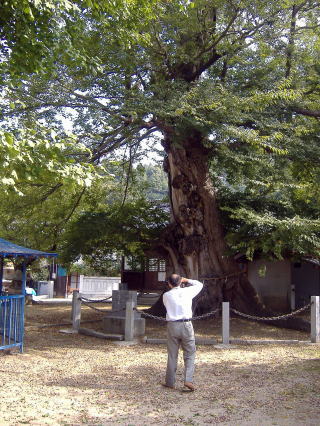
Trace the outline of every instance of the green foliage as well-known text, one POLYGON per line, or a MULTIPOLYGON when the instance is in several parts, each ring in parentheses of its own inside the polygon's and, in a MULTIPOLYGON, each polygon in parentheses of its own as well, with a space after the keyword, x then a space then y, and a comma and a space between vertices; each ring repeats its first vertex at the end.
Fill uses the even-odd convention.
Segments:
POLYGON ((59 138, 53 130, 49 131, 43 128, 18 130, 14 133, 6 131, 0 131, 0 177, 3 189, 7 191, 11 189, 18 191, 17 187, 24 183, 30 183, 39 184, 43 182, 50 183, 54 185, 62 182, 70 184, 74 183, 80 186, 90 186, 93 180, 97 175, 92 165, 78 161, 75 159, 87 156, 89 151, 85 146, 75 142, 74 138, 71 134, 69 137, 59 138))
POLYGON ((125 201, 124 201, 122 169, 118 164, 105 164, 104 170, 108 170, 105 175, 95 180, 90 187, 84 187, 74 184, 47 182, 37 184, 33 181, 17 185, 17 191, 0 191, 0 203, 2 207, 0 214, 0 233, 3 238, 14 241, 19 244, 37 248, 46 251, 51 250, 59 252, 59 262, 71 262, 81 258, 82 263, 74 265, 70 270, 90 272, 94 270, 101 274, 119 273, 120 257, 121 253, 141 253, 143 248, 156 241, 167 220, 167 212, 163 210, 163 204, 159 204, 166 192, 163 170, 158 166, 139 166, 131 176, 125 201), (103 246, 102 253, 96 244, 96 238, 100 239, 99 246, 103 246), (84 246, 86 251, 82 251, 84 246))
POLYGON ((49 263, 48 259, 45 259, 41 258, 36 260, 30 265, 31 278, 32 276, 33 281, 46 281, 50 279, 49 267, 49 263))
POLYGON ((235 223, 233 229, 238 225, 236 232, 232 232, 231 228, 227 237, 227 241, 232 248, 245 253, 248 259, 252 259, 254 253, 257 252, 266 256, 274 256, 277 258, 282 259, 284 255, 302 256, 307 254, 320 255, 320 220, 312 220, 296 216, 279 219, 270 214, 266 213, 263 215, 255 211, 241 208, 230 211, 230 219, 233 219, 235 223))
POLYGON ((114 254, 102 256, 98 259, 97 257, 93 258, 90 256, 84 256, 79 263, 77 262, 70 265, 69 268, 70 273, 76 273, 80 275, 93 276, 110 276, 114 277, 116 276, 120 276, 121 272, 121 258, 120 258, 114 254))
POLYGON ((0 214, 0 233, 3 238, 13 241, 18 244, 46 251, 56 251, 59 242, 72 216, 77 216, 77 214, 86 204, 85 199, 84 190, 74 185, 51 184, 48 182, 45 184, 35 184, 23 185, 24 196, 12 191, 0 192, 0 200, 2 208, 0 214))
POLYGON ((141 199, 121 205, 116 203, 105 207, 104 211, 96 212, 84 212, 72 225, 66 235, 66 244, 62 248, 62 261, 65 263, 72 263, 80 259, 86 261, 97 270, 101 270, 109 262, 122 255, 132 255, 141 256, 145 249, 149 249, 158 238, 161 232, 168 223, 168 215, 161 205, 141 199))
MULTIPOLYGON (((231 249, 245 251, 250 257, 255 249, 279 257, 288 252, 318 254, 319 180, 319 121, 316 114, 319 109, 319 56, 319 3, 289 0, 276 2, 259 1, 185 0, 48 1, 8 0, 3 7, 1 78, 4 84, 1 119, 3 126, 0 141, 2 165, 0 174, 3 184, 31 197, 31 184, 47 184, 46 192, 55 185, 71 186, 70 199, 76 198, 94 177, 92 165, 103 164, 105 168, 97 173, 103 178, 85 191, 86 202, 77 208, 70 229, 59 226, 59 235, 68 235, 63 243, 68 261, 80 255, 86 256, 97 242, 96 258, 117 246, 120 252, 137 253, 153 237, 152 221, 137 222, 147 234, 138 236, 129 230, 116 234, 117 225, 127 220, 122 211, 129 217, 141 214, 139 192, 157 200, 163 196, 165 187, 162 175, 134 167, 134 161, 140 159, 148 144, 147 155, 156 150, 159 134, 171 138, 174 144, 182 146, 196 129, 199 139, 195 143, 204 144, 210 155, 212 177, 216 186, 231 249), (66 119, 72 122, 74 137, 65 135, 61 128, 66 119), (47 131, 39 131, 39 123, 55 131, 59 137, 52 138, 47 131), (114 235, 115 244, 104 235, 114 235), (159 194, 147 188, 159 187, 159 194), (67 253, 67 240, 73 248, 67 253), (109 173, 116 175, 111 183, 109 173), (103 230, 101 240, 97 230, 103 230)), ((60 205, 72 210, 66 189, 60 205)), ((51 223, 61 223, 64 216, 56 211, 57 217, 51 223)))
POLYGON ((132 179, 131 184, 130 192, 134 197, 138 197, 142 195, 149 201, 159 201, 168 202, 168 181, 166 173, 163 170, 162 166, 156 165, 145 165, 139 164, 133 171, 131 178, 132 179))
POLYGON ((221 146, 217 155, 212 164, 213 177, 217 183, 219 200, 223 214, 223 220, 227 233, 226 237, 230 248, 233 253, 240 252, 245 253, 249 259, 257 252, 268 257, 274 257, 311 255, 319 256, 320 250, 319 214, 320 210, 319 188, 320 178, 319 161, 320 147, 314 144, 311 139, 310 144, 302 143, 294 137, 295 128, 290 143, 283 145, 287 151, 279 155, 270 150, 268 156, 257 147, 255 153, 251 148, 243 146, 221 146))

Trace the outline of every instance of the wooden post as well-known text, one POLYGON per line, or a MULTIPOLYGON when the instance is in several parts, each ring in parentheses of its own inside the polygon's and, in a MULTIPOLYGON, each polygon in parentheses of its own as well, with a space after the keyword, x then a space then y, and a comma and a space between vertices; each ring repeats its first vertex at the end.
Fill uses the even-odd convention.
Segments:
POLYGON ((81 299, 79 296, 79 290, 75 290, 73 291, 72 308, 72 328, 77 331, 78 331, 80 327, 81 315, 81 299))
POLYGON ((311 342, 314 343, 320 343, 320 297, 318 296, 311 296, 311 342))
POLYGON ((230 317, 229 306, 229 302, 223 302, 222 305, 222 343, 226 345, 228 345, 230 342, 230 331, 229 333, 230 327, 230 317))
POLYGON ((134 301, 130 300, 126 302, 126 308, 125 327, 125 341, 133 341, 134 335, 134 301))

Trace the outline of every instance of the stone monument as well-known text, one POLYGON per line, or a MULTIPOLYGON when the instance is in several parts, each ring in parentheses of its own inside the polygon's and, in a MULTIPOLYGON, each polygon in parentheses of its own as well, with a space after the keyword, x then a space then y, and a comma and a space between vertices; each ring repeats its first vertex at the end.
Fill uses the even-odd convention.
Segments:
MULTIPOLYGON (((132 301, 135 308, 137 305, 137 291, 119 290, 112 290, 112 311, 106 315, 103 319, 103 328, 106 333, 121 334, 125 334, 125 328, 126 306, 127 301, 132 301)), ((141 314, 134 310, 134 337, 145 337, 145 319, 141 317, 141 314)))

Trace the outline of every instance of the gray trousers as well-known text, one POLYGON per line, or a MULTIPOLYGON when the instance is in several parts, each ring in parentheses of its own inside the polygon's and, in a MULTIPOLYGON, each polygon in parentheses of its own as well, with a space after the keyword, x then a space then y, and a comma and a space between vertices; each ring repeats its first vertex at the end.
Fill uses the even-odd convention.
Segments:
POLYGON ((173 322, 167 321, 167 348, 168 354, 166 376, 166 384, 169 386, 174 386, 176 374, 178 355, 180 345, 182 346, 183 352, 185 370, 184 371, 184 382, 193 382, 195 354, 196 350, 194 332, 192 322, 173 322))

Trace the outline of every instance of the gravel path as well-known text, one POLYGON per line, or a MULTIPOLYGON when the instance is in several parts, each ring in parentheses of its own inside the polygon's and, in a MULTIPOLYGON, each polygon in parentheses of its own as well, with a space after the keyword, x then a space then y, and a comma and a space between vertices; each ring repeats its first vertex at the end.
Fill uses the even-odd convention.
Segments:
MULTIPOLYGON (((244 426, 249 425, 318 425, 320 416, 320 346, 308 344, 284 345, 243 345, 223 349, 212 346, 198 346, 195 382, 198 388, 194 393, 182 392, 183 376, 183 364, 181 355, 179 359, 177 390, 161 388, 166 364, 166 348, 162 345, 149 345, 141 344, 130 346, 80 335, 63 334, 58 331, 63 327, 40 327, 40 325, 64 322, 70 319, 70 307, 48 307, 35 305, 26 307, 26 329, 25 350, 23 354, 0 351, 0 375, 1 379, 0 398, 0 425, 76 425, 80 424, 121 425, 200 425, 211 424, 244 426)), ((233 320, 231 329, 234 336, 244 338, 286 338, 309 339, 307 334, 281 330, 239 320, 233 320)), ((198 335, 208 336, 218 332, 219 326, 211 320, 196 325, 198 335)), ((146 330, 149 337, 165 335, 165 327, 151 322, 146 330)), ((101 318, 101 314, 86 309, 81 316, 85 319, 101 318)), ((97 323, 89 325, 93 328, 99 328, 97 323)))

